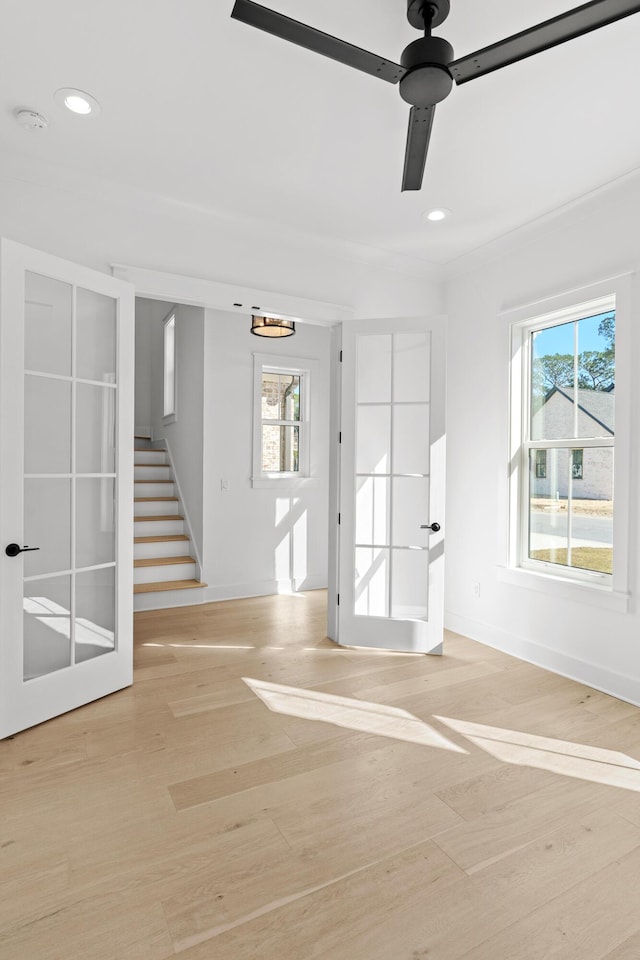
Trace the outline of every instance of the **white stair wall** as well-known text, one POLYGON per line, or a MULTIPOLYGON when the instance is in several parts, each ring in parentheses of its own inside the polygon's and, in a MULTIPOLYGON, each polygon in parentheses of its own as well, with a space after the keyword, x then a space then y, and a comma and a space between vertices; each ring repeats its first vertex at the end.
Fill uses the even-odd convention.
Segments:
POLYGON ((180 504, 176 496, 168 499, 148 498, 141 500, 138 499, 134 500, 135 514, 136 517, 165 516, 176 515, 180 508, 180 504))
POLYGON ((153 465, 140 465, 134 464, 134 480, 153 480, 154 482, 165 481, 171 481, 171 470, 169 466, 153 465))
POLYGON ((184 535, 178 539, 161 539, 157 541, 134 543, 134 555, 135 559, 148 559, 178 556, 179 557, 184 556, 190 550, 190 543, 189 538, 184 535))
POLYGON ((168 497, 177 495, 174 482, 163 482, 143 481, 134 483, 134 498, 153 497, 168 497))
POLYGON ((137 437, 135 441, 134 468, 134 609, 149 609, 198 602, 198 588, 207 587, 199 579, 198 564, 186 526, 184 510, 170 460, 166 450, 152 447, 150 439, 137 437), (183 591, 186 598, 180 598, 183 591))

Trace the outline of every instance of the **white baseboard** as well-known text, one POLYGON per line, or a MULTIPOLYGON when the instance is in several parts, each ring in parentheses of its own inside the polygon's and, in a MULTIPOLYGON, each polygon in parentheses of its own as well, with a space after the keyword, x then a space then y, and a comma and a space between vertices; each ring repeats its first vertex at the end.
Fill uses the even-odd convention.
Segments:
POLYGON ((445 629, 461 635, 517 658, 590 687, 634 705, 640 706, 640 697, 637 680, 585 661, 572 657, 489 624, 448 611, 445 614, 445 629))
POLYGON ((326 577, 317 576, 295 581, 289 580, 268 580, 251 583, 211 586, 201 589, 195 588, 182 591, 169 591, 163 593, 135 594, 134 599, 134 612, 200 605, 213 602, 262 596, 295 594, 304 591, 326 589, 327 585, 326 577))
POLYGON ((174 608, 184 606, 195 606, 206 602, 203 598, 204 588, 192 588, 184 590, 134 594, 134 613, 153 610, 174 608))
POLYGON ((302 580, 278 580, 272 579, 250 583, 228 584, 208 587, 205 593, 206 598, 205 602, 215 602, 225 600, 282 594, 286 595, 309 590, 326 589, 327 585, 327 577, 306 577, 302 580))

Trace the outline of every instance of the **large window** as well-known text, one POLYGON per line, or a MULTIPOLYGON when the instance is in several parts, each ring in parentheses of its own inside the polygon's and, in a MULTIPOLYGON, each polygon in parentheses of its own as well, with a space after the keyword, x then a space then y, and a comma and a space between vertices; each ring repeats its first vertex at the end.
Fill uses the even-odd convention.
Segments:
POLYGON ((616 421, 616 299, 612 296, 515 325, 516 351, 520 370, 513 383, 519 394, 511 406, 519 415, 519 440, 515 461, 518 479, 516 520, 517 529, 515 566, 580 581, 610 585, 614 566, 614 476, 616 421))
POLYGON ((310 370, 303 359, 254 355, 254 407, 253 482, 304 478, 309 475, 309 414, 310 370))

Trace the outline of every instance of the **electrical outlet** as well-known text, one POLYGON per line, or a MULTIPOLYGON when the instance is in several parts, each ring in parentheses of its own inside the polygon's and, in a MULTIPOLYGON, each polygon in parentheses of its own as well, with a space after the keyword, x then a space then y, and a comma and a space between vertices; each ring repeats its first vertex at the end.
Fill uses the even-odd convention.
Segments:
POLYGON ((229 491, 229 483, 228 479, 221 479, 221 490, 225 492, 229 491))
POLYGON ((472 592, 474 597, 479 598, 480 596, 480 583, 476 581, 475 580, 472 584, 472 592))

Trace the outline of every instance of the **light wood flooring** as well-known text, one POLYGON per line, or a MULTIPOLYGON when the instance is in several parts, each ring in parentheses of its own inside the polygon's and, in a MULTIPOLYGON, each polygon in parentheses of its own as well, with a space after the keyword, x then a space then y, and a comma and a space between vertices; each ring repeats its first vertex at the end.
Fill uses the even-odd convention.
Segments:
POLYGON ((0 959, 11 960, 240 960, 636 960, 640 957, 640 709, 450 634, 442 659, 339 649, 325 639, 326 595, 317 592, 136 614, 136 680, 132 687, 0 743, 0 959))

